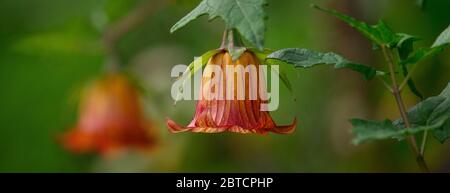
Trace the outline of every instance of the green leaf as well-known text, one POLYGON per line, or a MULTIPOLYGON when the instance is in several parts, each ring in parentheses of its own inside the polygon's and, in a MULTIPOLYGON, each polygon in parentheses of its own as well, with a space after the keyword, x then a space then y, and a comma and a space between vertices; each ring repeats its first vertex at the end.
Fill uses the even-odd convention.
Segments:
POLYGON ((208 14, 210 20, 219 17, 224 20, 228 28, 236 28, 244 38, 263 51, 265 26, 264 20, 266 16, 263 7, 266 3, 265 0, 203 0, 196 8, 174 25, 171 29, 171 33, 185 26, 185 25, 203 15, 208 14))
POLYGON ((444 143, 449 137, 450 139, 450 121, 447 121, 441 128, 434 130, 434 132, 433 133, 435 138, 442 143, 444 143))
POLYGON ((332 15, 343 21, 360 32, 366 37, 375 43, 380 46, 385 46, 390 47, 395 44, 396 36, 394 32, 381 20, 375 25, 369 25, 363 22, 356 20, 356 19, 338 12, 334 10, 328 9, 323 8, 313 4, 312 7, 332 15))
POLYGON ((404 65, 415 64, 427 58, 435 55, 443 51, 445 45, 442 45, 438 47, 428 48, 421 48, 419 49, 413 53, 406 59, 402 61, 401 60, 401 65, 404 65))
POLYGON ((261 62, 264 62, 269 54, 270 54, 274 51, 272 49, 264 48, 264 50, 262 51, 258 50, 260 49, 254 48, 246 48, 255 54, 261 62))
MULTIPOLYGON (((276 71, 275 72, 279 75, 279 77, 282 81, 283 83, 292 95, 293 91, 292 85, 288 78, 286 73, 282 70, 282 69, 281 67, 279 71, 278 71, 273 68, 271 69, 276 71)), ((265 64, 270 65, 268 66, 274 65, 276 64, 269 61, 266 61, 265 64)))
MULTIPOLYGON (((424 99, 423 94, 421 94, 421 93, 418 89, 412 78, 410 78, 407 80, 407 84, 408 88, 412 91, 411 92, 422 100, 424 99)), ((407 77, 409 73, 406 65, 401 65, 404 78, 405 77, 407 77)))
POLYGON ((400 60, 404 60, 408 58, 408 57, 414 50, 414 42, 415 42, 421 39, 408 34, 402 33, 397 33, 396 36, 397 39, 395 48, 396 47, 399 54, 400 60))
MULTIPOLYGON (((434 129, 434 137, 442 143, 450 137, 450 129, 449 125, 450 119, 450 83, 440 95, 426 99, 410 109, 407 114, 412 127, 425 127, 430 129, 434 129)), ((400 128, 404 128, 404 123, 402 119, 398 119, 393 124, 400 128)))
POLYGON ((450 43, 450 24, 438 37, 432 46, 432 48, 437 47, 441 47, 439 46, 445 45, 450 43))
MULTIPOLYGON (((271 53, 272 53, 272 50, 265 48, 262 52, 257 49, 253 48, 248 48, 248 50, 249 50, 255 54, 262 63, 269 65, 274 65, 274 64, 266 60, 267 56, 271 53)), ((280 71, 276 71, 283 83, 292 95, 293 92, 292 85, 288 78, 286 73, 280 67, 280 71)), ((274 70, 276 69, 271 68, 274 70)))
MULTIPOLYGON (((401 67, 402 71, 404 77, 407 77, 409 73, 408 68, 406 64, 402 62, 402 60, 406 60, 411 54, 414 50, 414 42, 415 42, 421 39, 408 34, 400 33, 398 33, 397 36, 398 41, 396 46, 398 53, 400 61, 399 63, 401 67)), ((423 100, 424 97, 418 89, 414 82, 412 78, 408 78, 407 85, 413 94, 423 100)))
POLYGON ((247 51, 247 48, 243 47, 230 47, 228 48, 227 49, 227 50, 231 56, 233 61, 234 61, 238 60, 245 51, 247 51))
POLYGON ((411 54, 405 59, 400 62, 405 65, 418 63, 420 61, 424 59, 435 55, 443 51, 445 47, 449 44, 450 44, 450 26, 442 32, 435 41, 433 45, 429 48, 421 48, 411 54))
POLYGON ((354 63, 350 62, 341 56, 331 52, 325 53, 318 52, 306 49, 298 48, 288 48, 274 52, 268 56, 267 55, 267 60, 273 59, 288 63, 300 68, 307 68, 323 64, 334 65, 335 69, 347 68, 360 73, 364 75, 365 79, 369 80, 374 78, 378 74, 382 75, 386 73, 378 71, 376 69, 369 66, 354 63))
POLYGON ((402 119, 399 119, 393 122, 389 120, 385 120, 381 122, 358 119, 352 119, 350 121, 354 127, 353 132, 356 135, 352 143, 358 144, 362 142, 370 140, 391 139, 402 139, 407 136, 416 134, 423 131, 432 130, 436 139, 443 142, 450 137, 450 83, 445 90, 440 95, 426 99, 410 109, 407 114, 409 120, 412 128, 406 128, 402 119))
POLYGON ((194 60, 188 67, 184 73, 177 79, 182 80, 183 80, 182 84, 179 87, 177 95, 175 102, 176 105, 176 103, 179 99, 183 90, 185 83, 199 70, 203 68, 211 57, 220 52, 220 50, 210 50, 194 60))
POLYGON ((395 126, 390 120, 385 120, 381 122, 367 120, 359 119, 351 119, 350 121, 353 126, 353 133, 355 134, 355 138, 352 141, 353 144, 359 144, 363 142, 373 140, 394 139, 403 138, 406 136, 415 134, 419 132, 427 130, 432 128, 421 127, 417 127, 410 129, 400 129, 395 126))

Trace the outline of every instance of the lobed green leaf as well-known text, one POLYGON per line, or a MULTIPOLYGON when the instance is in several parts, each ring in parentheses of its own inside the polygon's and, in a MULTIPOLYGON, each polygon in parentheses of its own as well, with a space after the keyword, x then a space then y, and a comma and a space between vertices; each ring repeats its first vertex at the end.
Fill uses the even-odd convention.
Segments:
POLYGON ((402 118, 394 121, 386 120, 382 122, 370 121, 359 119, 352 119, 351 122, 354 127, 353 131, 356 136, 353 141, 356 144, 369 140, 390 139, 394 138, 401 139, 409 135, 413 135, 419 132, 430 130, 432 130, 435 138, 442 143, 450 137, 450 83, 440 95, 426 99, 410 109, 407 114, 409 120, 412 128, 406 128, 402 118))
POLYGON ((375 140, 392 139, 399 138, 403 138, 406 136, 430 129, 426 127, 418 127, 407 129, 400 129, 395 126, 392 121, 387 119, 381 122, 368 120, 358 119, 351 119, 350 121, 353 126, 353 133, 355 134, 355 138, 352 141, 353 144, 359 144, 366 141, 375 140))
POLYGON ((198 6, 174 25, 171 29, 171 33, 183 27, 200 16, 208 14, 210 20, 219 17, 224 20, 228 28, 232 29, 233 28, 237 29, 242 36, 261 50, 263 50, 264 44, 265 22, 264 20, 266 16, 263 7, 266 3, 265 0, 203 0, 198 6))
POLYGON ((432 48, 436 47, 440 47, 440 46, 449 44, 450 42, 450 24, 438 37, 432 46, 432 48))
POLYGON ((307 49, 299 48, 288 48, 276 51, 267 56, 267 60, 277 60, 288 63, 300 68, 309 68, 318 65, 325 64, 330 65, 334 65, 335 69, 347 68, 360 73, 368 80, 372 79, 378 74, 384 75, 386 73, 379 71, 372 67, 360 64, 353 63, 339 55, 331 52, 325 53, 318 52, 307 49))

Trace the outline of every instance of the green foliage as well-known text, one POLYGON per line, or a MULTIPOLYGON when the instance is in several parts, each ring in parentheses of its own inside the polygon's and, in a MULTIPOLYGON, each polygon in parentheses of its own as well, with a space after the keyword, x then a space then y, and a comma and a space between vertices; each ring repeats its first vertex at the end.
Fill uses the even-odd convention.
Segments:
MULTIPOLYGON (((434 55, 441 52, 446 45, 450 43, 450 26, 438 37, 432 47, 428 48, 421 48, 414 52, 414 43, 420 39, 411 35, 402 33, 395 33, 381 20, 375 25, 370 25, 338 12, 334 10, 325 9, 313 4, 314 8, 321 10, 338 18, 359 31, 374 43, 374 48, 386 47, 392 49, 396 49, 399 56, 399 64, 402 70, 404 77, 407 77, 409 73, 407 65, 417 63, 423 59, 434 55)), ((407 79, 407 85, 413 93, 423 100, 423 96, 411 78, 407 79)))
MULTIPOLYGON (((407 80, 407 84, 408 88, 412 91, 411 92, 422 100, 424 99, 424 97, 422 93, 420 92, 412 78, 410 78, 407 80)), ((407 66, 405 65, 401 65, 402 71, 404 77, 407 77, 409 73, 408 70, 407 66)))
MULTIPOLYGON (((401 33, 395 33, 381 20, 375 25, 370 25, 338 12, 334 10, 325 9, 313 4, 313 7, 330 14, 340 19, 360 32, 366 37, 374 43, 374 48, 378 49, 383 46, 393 49, 397 49, 400 59, 400 63, 401 67, 404 77, 408 76, 408 69, 405 62, 401 61, 407 60, 408 58, 414 50, 413 46, 414 42, 420 39, 409 34, 401 33)), ((411 78, 407 80, 407 85, 414 94, 423 100, 423 96, 420 92, 412 79, 411 78)), ((411 62, 418 62, 411 59, 410 63, 411 62)), ((418 58, 422 57, 421 55, 417 55, 418 58)))
POLYGON ((365 141, 375 140, 388 139, 397 138, 397 139, 423 131, 430 129, 432 128, 427 127, 416 127, 408 129, 399 129, 394 125, 392 121, 388 120, 387 119, 381 122, 367 120, 357 119, 351 119, 350 121, 354 127, 352 132, 355 134, 355 138, 353 139, 352 143, 359 144, 365 141))
POLYGON ((353 141, 356 145, 366 140, 387 139, 394 138, 401 139, 406 136, 415 134, 422 131, 433 130, 435 138, 442 142, 443 142, 450 137, 450 83, 440 95, 428 98, 410 109, 407 114, 409 120, 412 128, 406 128, 401 118, 393 122, 389 120, 386 120, 382 122, 370 121, 358 119, 352 119, 351 122, 354 127, 353 131, 356 136, 353 141))
POLYGON ((433 45, 431 47, 427 48, 421 48, 414 52, 410 54, 409 53, 407 58, 402 58, 401 65, 413 64, 417 63, 424 59, 435 55, 439 53, 449 44, 450 44, 450 26, 442 32, 435 41, 433 45))
POLYGON ((203 15, 208 14, 210 20, 219 17, 224 20, 228 28, 236 28, 244 38, 261 50, 263 50, 264 44, 264 39, 265 25, 264 20, 266 16, 262 6, 266 4, 265 0, 229 0, 225 1, 221 0, 203 0, 198 6, 174 25, 171 29, 172 33, 188 24, 190 22, 203 15))
MULTIPOLYGON (((450 124, 447 122, 450 122, 450 83, 439 96, 431 97, 427 99, 428 100, 423 101, 415 106, 408 111, 408 117, 413 127, 429 127, 436 130, 433 131, 436 139, 442 143, 450 137, 450 124)), ((404 124, 402 120, 398 119, 394 124, 401 128, 404 128, 404 124)))
POLYGON ((398 39, 396 47, 400 58, 402 60, 406 59, 414 50, 414 46, 413 46, 416 41, 420 40, 420 38, 408 34, 402 33, 397 33, 397 37, 398 39))
POLYGON ((343 21, 360 32, 366 37, 375 43, 380 46, 385 46, 390 47, 396 44, 399 38, 381 19, 376 25, 369 25, 363 22, 356 20, 356 19, 333 10, 323 8, 316 5, 311 5, 315 8, 324 12, 332 15, 343 21))
POLYGON ((444 143, 449 137, 450 139, 450 121, 447 120, 440 128, 435 129, 433 133, 435 138, 442 143, 444 143))
POLYGON ((267 57, 268 60, 272 59, 277 60, 291 64, 299 68, 308 68, 323 64, 333 65, 336 69, 347 68, 360 73, 363 74, 366 79, 373 79, 377 74, 385 74, 371 67, 351 62, 339 55, 331 52, 325 53, 318 52, 306 49, 300 48, 289 48, 275 51, 267 57))
POLYGON ((417 50, 413 53, 406 59, 402 61, 401 62, 402 65, 415 64, 426 58, 433 56, 439 53, 443 50, 443 47, 441 45, 440 47, 428 48, 421 48, 417 50))
MULTIPOLYGON (((408 68, 406 64, 401 62, 402 61, 407 59, 411 54, 414 50, 414 42, 415 42, 421 39, 408 34, 401 33, 398 33, 397 35, 399 39, 396 46, 400 61, 399 64, 401 65, 401 69, 404 77, 407 77, 409 73, 408 68)), ((413 94, 423 100, 423 94, 419 91, 412 78, 407 79, 407 85, 413 94)))
MULTIPOLYGON (((272 50, 265 48, 264 51, 259 51, 259 49, 253 48, 248 48, 248 50, 254 53, 263 65, 264 64, 268 65, 272 65, 276 64, 272 62, 268 60, 267 61, 267 57, 271 52, 272 54, 272 50)), ((289 91, 289 92, 293 93, 292 85, 287 76, 286 72, 281 68, 277 71, 274 69, 272 67, 272 70, 275 70, 279 77, 282 81, 283 83, 289 91)))
MULTIPOLYGON (((378 49, 381 45, 393 49, 398 49, 399 54, 401 58, 406 58, 414 51, 413 46, 413 42, 420 40, 420 39, 414 36, 408 34, 402 33, 395 33, 388 27, 384 21, 380 20, 378 22, 376 25, 370 25, 351 17, 333 10, 323 8, 316 5, 311 5, 315 8, 324 12, 332 15, 343 21, 363 34, 363 35, 374 43, 375 43, 374 47, 378 49)), ((444 31, 433 47, 437 47, 444 44, 449 43, 450 39, 449 37, 450 31, 448 28, 445 33, 444 31)))
MULTIPOLYGON (((421 48, 414 53, 414 43, 420 39, 413 36, 406 34, 397 34, 400 39, 399 40, 396 46, 399 58, 399 63, 401 67, 404 77, 408 76, 408 64, 413 64, 417 63, 423 59, 441 52, 446 44, 447 39, 446 41, 445 37, 449 35, 444 32, 439 36, 434 45, 430 48, 421 48)), ((412 93, 421 99, 424 98, 411 78, 407 79, 407 84, 412 93)))
POLYGON ((439 36, 436 40, 432 46, 432 48, 437 47, 441 47, 439 46, 445 45, 450 43, 450 24, 439 36))
MULTIPOLYGON (((429 48, 421 48, 414 52, 413 53, 414 49, 413 45, 415 41, 420 39, 408 35, 404 35, 404 37, 398 44, 397 48, 399 55, 400 62, 399 63, 401 66, 403 74, 406 77, 408 74, 408 69, 407 64, 415 64, 426 58, 433 56, 441 52, 444 48, 446 46, 450 43, 450 26, 445 30, 441 34, 436 40, 434 44, 429 48)), ((407 80, 407 84, 411 91, 417 96, 423 100, 423 95, 420 93, 412 79, 411 78, 407 80)))
POLYGON ((314 4, 313 7, 332 15, 338 18, 359 31, 369 39, 379 46, 385 46, 391 48, 396 48, 403 63, 406 64, 416 63, 425 57, 433 55, 441 51, 444 46, 450 43, 450 26, 439 36, 431 48, 423 48, 413 53, 413 43, 420 39, 418 38, 407 34, 401 33, 395 33, 381 20, 375 25, 370 25, 338 12, 334 10, 325 9, 320 7, 314 4))

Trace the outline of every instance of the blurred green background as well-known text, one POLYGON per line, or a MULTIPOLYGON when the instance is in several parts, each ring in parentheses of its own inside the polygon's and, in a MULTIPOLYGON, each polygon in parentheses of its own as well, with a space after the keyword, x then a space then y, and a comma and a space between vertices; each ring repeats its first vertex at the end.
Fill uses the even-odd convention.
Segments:
MULTIPOLYGON (((279 135, 271 134, 267 136, 228 134, 168 134, 164 118, 169 117, 182 124, 188 123, 192 118, 195 103, 191 102, 180 102, 175 108, 170 96, 171 82, 170 72, 172 65, 189 63, 194 57, 219 46, 224 24, 219 19, 209 23, 205 17, 172 35, 168 31, 174 23, 198 4, 199 0, 171 0, 168 5, 157 9, 141 26, 124 36, 118 44, 118 53, 127 70, 138 78, 146 91, 144 98, 147 116, 158 126, 161 139, 156 154, 145 156, 131 152, 119 158, 106 160, 94 155, 74 155, 61 148, 57 141, 58 136, 73 127, 77 119, 77 92, 84 83, 102 74, 105 57, 100 40, 107 27, 144 2, 143 0, 1 0, 0 8, 0 172, 411 172, 419 171, 406 144, 387 140, 354 146, 350 143, 352 137, 347 119, 357 117, 370 119, 397 118, 398 114, 392 98, 377 81, 365 82, 359 74, 345 70, 336 71, 326 66, 305 70, 290 69, 289 76, 294 86, 294 97, 282 86, 281 107, 272 114, 278 124, 287 124, 296 116, 299 120, 296 132, 291 135, 279 135)), ((424 10, 416 5, 414 0, 286 0, 280 1, 268 0, 267 15, 266 47, 276 49, 290 47, 303 47, 323 51, 334 51, 358 62, 379 67, 383 62, 380 53, 371 51, 371 44, 358 33, 331 17, 309 7, 310 2, 339 10, 362 20, 373 23, 381 17, 396 31, 416 35, 423 38, 418 46, 430 46, 434 40, 450 23, 450 1, 429 0, 424 10)), ((438 94, 450 80, 450 49, 421 64, 414 76, 418 87, 427 97, 438 94)), ((426 158, 433 171, 450 171, 450 144, 441 145, 432 138, 427 149, 426 158)), ((413 105, 419 100, 407 91, 405 97, 408 105, 413 105)))

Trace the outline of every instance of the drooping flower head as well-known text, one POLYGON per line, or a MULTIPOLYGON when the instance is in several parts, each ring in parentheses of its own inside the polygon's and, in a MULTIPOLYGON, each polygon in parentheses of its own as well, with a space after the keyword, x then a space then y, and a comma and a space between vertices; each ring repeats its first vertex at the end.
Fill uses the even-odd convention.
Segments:
POLYGON ((254 83, 250 79, 254 74, 257 77, 264 76, 260 71, 260 62, 253 52, 246 50, 238 59, 234 61, 228 51, 223 50, 211 57, 205 67, 205 69, 211 68, 220 68, 222 73, 212 74, 204 72, 202 78, 200 94, 201 98, 197 103, 194 118, 188 126, 183 127, 168 118, 167 123, 170 132, 175 133, 187 131, 206 133, 232 132, 239 133, 251 133, 266 134, 270 132, 283 134, 287 134, 293 132, 296 124, 296 119, 291 125, 281 126, 277 126, 271 117, 268 111, 263 111, 261 106, 268 101, 262 100, 259 92, 256 98, 251 97, 251 88, 257 88, 256 90, 263 86, 265 87, 265 82, 258 77, 254 83), (239 66, 246 68, 252 65, 256 71, 248 71, 245 73, 238 73, 235 71, 229 71, 229 69, 235 69, 239 66), (239 89, 238 80, 245 80, 245 92, 241 92, 244 96, 239 99, 239 89), (211 85, 211 78, 216 78, 220 83, 211 85), (227 93, 233 93, 233 98, 227 98, 227 93), (211 96, 214 92, 214 97, 211 96))
POLYGON ((117 74, 109 74, 94 82, 87 86, 83 92, 79 108, 79 114, 78 121, 74 128, 62 137, 64 147, 75 153, 93 152, 97 152, 103 155, 109 155, 124 149, 129 148, 147 149, 152 147, 155 142, 154 136, 150 133, 152 125, 144 117, 139 99, 139 92, 125 75, 117 74))

